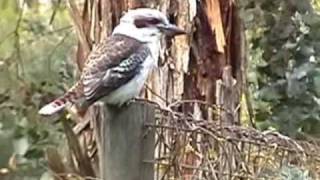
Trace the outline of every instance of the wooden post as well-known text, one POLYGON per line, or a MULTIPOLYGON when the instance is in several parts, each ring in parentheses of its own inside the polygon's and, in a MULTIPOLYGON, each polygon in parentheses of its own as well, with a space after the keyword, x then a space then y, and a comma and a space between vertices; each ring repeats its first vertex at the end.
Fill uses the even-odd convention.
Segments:
POLYGON ((144 122, 151 123, 155 121, 155 109, 153 105, 147 103, 135 102, 127 106, 120 108, 106 106, 106 111, 100 129, 101 140, 100 159, 100 177, 104 180, 151 180, 154 178, 153 165, 149 164, 143 163, 144 159, 154 159, 154 132, 145 133, 144 122))
MULTIPOLYGON (((217 101, 216 103, 220 109, 220 124, 222 127, 231 126, 239 124, 239 118, 237 110, 235 103, 235 95, 236 87, 235 89, 236 81, 232 75, 232 66, 227 66, 223 68, 222 79, 217 81, 217 88, 216 93, 217 91, 216 97, 217 101)), ((219 147, 220 157, 219 173, 218 179, 222 180, 233 179, 232 174, 238 171, 238 163, 237 156, 236 152, 238 152, 234 144, 230 143, 226 141, 221 143, 219 147), (224 175, 227 173, 229 175, 224 175)), ((226 137, 233 137, 233 135, 226 131, 222 129, 221 133, 226 137)))

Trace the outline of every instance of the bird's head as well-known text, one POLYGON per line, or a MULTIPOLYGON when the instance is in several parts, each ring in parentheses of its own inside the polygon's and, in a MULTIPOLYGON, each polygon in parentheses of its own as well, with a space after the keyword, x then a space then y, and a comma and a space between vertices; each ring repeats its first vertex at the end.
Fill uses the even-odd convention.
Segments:
POLYGON ((156 40, 160 40, 162 35, 171 36, 170 37, 187 33, 185 31, 179 28, 175 25, 170 23, 168 19, 164 14, 159 11, 154 9, 144 8, 138 8, 140 9, 129 10, 125 15, 121 17, 119 25, 114 29, 113 34, 121 34, 129 36, 143 42, 152 42, 156 40))

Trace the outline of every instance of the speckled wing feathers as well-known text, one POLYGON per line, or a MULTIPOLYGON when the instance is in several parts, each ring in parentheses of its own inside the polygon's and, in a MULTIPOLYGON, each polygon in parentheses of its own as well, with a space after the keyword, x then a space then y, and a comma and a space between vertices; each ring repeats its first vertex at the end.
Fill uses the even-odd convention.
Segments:
POLYGON ((143 63, 151 53, 149 48, 144 44, 132 38, 122 35, 113 35, 95 47, 89 55, 83 70, 80 80, 63 95, 40 109, 38 114, 46 115, 50 115, 60 111, 69 103, 76 105, 79 112, 85 112, 86 108, 99 99, 110 94, 112 92, 124 85, 136 76, 143 65, 143 63))
POLYGON ((118 88, 132 79, 139 71, 144 60, 150 55, 150 51, 148 47, 144 44, 132 38, 121 35, 115 35, 105 40, 105 43, 102 43, 95 48, 89 56, 87 61, 84 67, 81 79, 83 85, 83 89, 84 95, 88 102, 93 102, 104 96, 108 95, 109 93, 118 88))

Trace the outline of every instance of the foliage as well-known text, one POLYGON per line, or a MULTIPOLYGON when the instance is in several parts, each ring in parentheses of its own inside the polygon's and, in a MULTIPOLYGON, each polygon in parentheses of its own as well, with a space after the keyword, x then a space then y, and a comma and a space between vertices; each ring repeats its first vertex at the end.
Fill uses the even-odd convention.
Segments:
POLYGON ((25 179, 33 177, 38 178, 46 169, 43 150, 49 146, 56 146, 62 143, 61 139, 63 136, 61 125, 52 125, 52 122, 47 122, 49 118, 41 118, 37 113, 39 107, 63 91, 69 82, 72 81, 74 72, 70 70, 72 65, 69 60, 71 51, 76 41, 73 35, 69 17, 66 10, 65 4, 54 1, 41 3, 37 1, 19 1, 5 0, 0 2, 0 22, 1 26, 6 28, 0 28, 0 142, 1 146, 0 151, 0 169, 9 171, 5 178, 12 179, 25 179))
POLYGON ((320 16, 313 9, 308 0, 295 0, 285 1, 277 0, 273 1, 265 0, 256 1, 252 0, 250 1, 241 1, 244 9, 243 13, 250 50, 249 61, 249 75, 250 89, 253 94, 256 121, 261 129, 272 128, 293 137, 301 137, 301 135, 310 134, 317 136, 320 132, 317 127, 320 125, 320 98, 320 69, 319 65, 320 41, 319 31, 320 25, 320 16))
POLYGON ((309 175, 308 171, 304 171, 298 168, 299 167, 289 166, 283 166, 280 171, 279 176, 281 180, 310 180, 312 179, 309 175))

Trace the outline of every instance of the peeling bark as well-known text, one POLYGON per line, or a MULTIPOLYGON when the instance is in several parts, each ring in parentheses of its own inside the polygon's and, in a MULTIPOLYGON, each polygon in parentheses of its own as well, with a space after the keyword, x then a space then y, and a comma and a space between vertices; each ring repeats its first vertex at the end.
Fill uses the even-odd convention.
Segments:
MULTIPOLYGON (((216 82, 222 78, 223 70, 227 65, 231 72, 227 75, 237 83, 233 87, 236 93, 231 94, 233 102, 228 102, 229 107, 223 108, 235 108, 239 103, 241 94, 243 74, 243 65, 245 60, 244 43, 244 36, 237 10, 234 0, 205 0, 201 1, 193 0, 85 0, 79 7, 70 0, 69 1, 71 14, 73 18, 79 41, 76 59, 80 70, 91 48, 102 39, 111 34, 113 28, 117 25, 122 14, 129 9, 140 7, 147 7, 156 8, 167 14, 171 21, 188 32, 188 36, 180 36, 171 41, 164 40, 159 61, 159 68, 153 72, 148 81, 142 96, 150 100, 155 101, 162 106, 166 106, 177 101, 194 99, 203 101, 209 104, 218 104, 222 100, 216 97, 216 82)), ((212 109, 201 108, 197 113, 201 112, 201 117, 211 120, 215 118, 212 109)), ((89 111, 86 118, 94 119, 98 119, 100 112, 96 108, 92 107, 89 111)), ((189 112, 193 112, 195 108, 195 104, 188 104, 178 107, 189 112)), ((234 121, 227 124, 239 124, 239 110, 236 111, 234 121)), ((184 158, 191 162, 197 162, 196 157, 189 153, 188 157, 184 158)), ((92 132, 90 127, 84 132, 92 132)), ((92 144, 89 141, 84 144, 92 144)))

